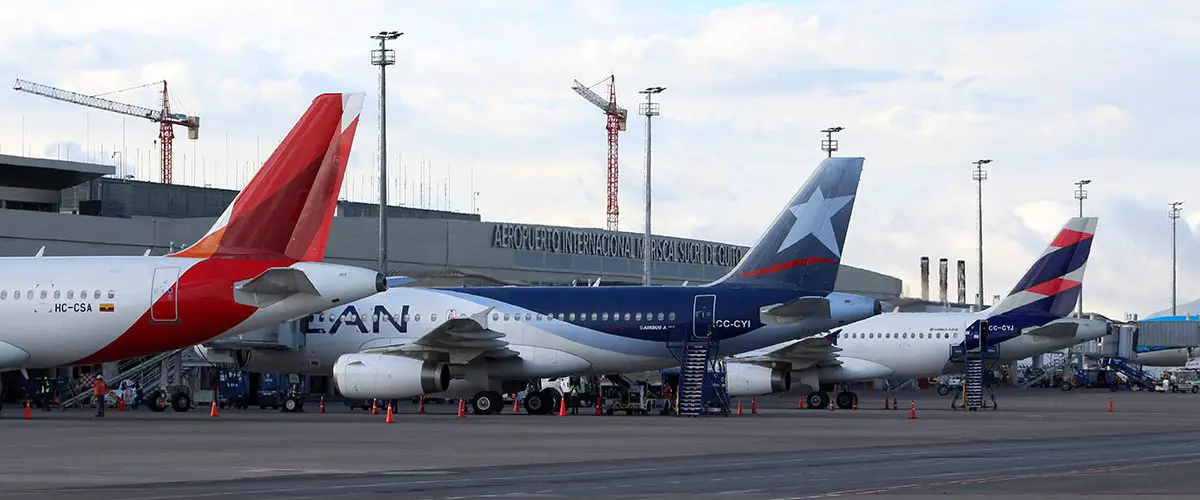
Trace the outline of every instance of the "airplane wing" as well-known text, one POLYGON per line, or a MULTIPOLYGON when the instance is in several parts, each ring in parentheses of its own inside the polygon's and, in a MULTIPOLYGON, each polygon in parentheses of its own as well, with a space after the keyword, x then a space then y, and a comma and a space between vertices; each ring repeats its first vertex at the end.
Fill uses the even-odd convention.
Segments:
POLYGON ((735 359, 741 362, 749 362, 759 364, 771 364, 781 362, 786 362, 792 364, 792 370, 801 370, 815 366, 836 366, 842 364, 837 355, 842 349, 834 345, 830 337, 837 336, 840 330, 821 337, 810 337, 789 343, 782 347, 754 356, 735 359))
POLYGON ((411 343, 387 345, 368 345, 360 352, 398 355, 420 359, 441 359, 449 357, 451 363, 465 363, 480 356, 495 358, 517 357, 518 353, 507 348, 508 342, 504 341, 505 334, 488 329, 489 316, 494 308, 488 307, 474 314, 460 314, 444 321, 430 332, 411 343))

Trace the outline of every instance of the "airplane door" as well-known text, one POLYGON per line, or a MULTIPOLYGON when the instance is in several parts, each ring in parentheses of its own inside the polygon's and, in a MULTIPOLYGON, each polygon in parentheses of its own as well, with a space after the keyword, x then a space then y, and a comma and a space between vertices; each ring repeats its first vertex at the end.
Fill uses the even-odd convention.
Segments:
POLYGON ((698 295, 694 297, 694 302, 692 326, 692 337, 696 339, 700 339, 704 338, 710 334, 714 327, 714 319, 716 295, 698 295))
POLYGON ((179 267, 163 267, 154 269, 151 297, 152 302, 151 311, 151 321, 158 322, 178 322, 178 301, 177 284, 179 276, 179 267))

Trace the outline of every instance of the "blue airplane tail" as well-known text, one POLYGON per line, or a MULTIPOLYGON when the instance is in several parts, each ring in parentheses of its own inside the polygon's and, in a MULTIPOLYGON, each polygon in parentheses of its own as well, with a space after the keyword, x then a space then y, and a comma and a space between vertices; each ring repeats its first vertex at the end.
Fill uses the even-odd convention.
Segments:
POLYGON ((840 265, 840 260, 861 175, 864 157, 825 158, 779 214, 765 232, 731 272, 710 285, 717 286, 753 286, 802 289, 818 292, 832 292, 840 265))
POLYGON ((1058 318, 1067 317, 1075 307, 1082 290, 1082 282, 1098 221, 1097 217, 1073 217, 1064 226, 1040 256, 1006 297, 985 312, 988 317, 1004 314, 1048 316, 1058 318))

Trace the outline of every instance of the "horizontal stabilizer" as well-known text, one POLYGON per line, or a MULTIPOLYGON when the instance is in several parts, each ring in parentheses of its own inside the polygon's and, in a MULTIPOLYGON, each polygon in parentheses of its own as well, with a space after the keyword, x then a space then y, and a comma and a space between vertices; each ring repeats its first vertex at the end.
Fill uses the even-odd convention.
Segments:
POLYGON ((304 272, 293 268, 277 268, 268 269, 254 278, 236 283, 234 287, 235 302, 262 308, 278 302, 292 295, 301 294, 319 295, 318 291, 304 272))
POLYGON ((809 319, 831 319, 830 301, 824 297, 802 297, 786 303, 760 307, 760 320, 764 324, 786 325, 809 319))
POLYGON ((1057 338, 1061 338, 1074 337, 1080 327, 1079 323, 1071 321, 1054 322, 1038 327, 1029 329, 1023 332, 1023 334, 1057 338))

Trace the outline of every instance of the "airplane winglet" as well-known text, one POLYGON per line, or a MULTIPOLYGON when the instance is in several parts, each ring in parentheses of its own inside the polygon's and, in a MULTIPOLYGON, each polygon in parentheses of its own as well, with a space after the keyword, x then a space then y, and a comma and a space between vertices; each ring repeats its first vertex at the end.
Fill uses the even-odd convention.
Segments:
POLYGON ((45 248, 44 244, 38 251, 35 255, 34 257, 42 257, 44 254, 45 248))
POLYGON ((145 252, 143 254, 144 257, 150 255, 152 249, 151 248, 147 248, 145 252))

